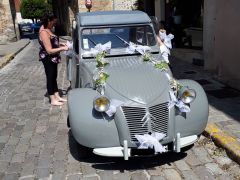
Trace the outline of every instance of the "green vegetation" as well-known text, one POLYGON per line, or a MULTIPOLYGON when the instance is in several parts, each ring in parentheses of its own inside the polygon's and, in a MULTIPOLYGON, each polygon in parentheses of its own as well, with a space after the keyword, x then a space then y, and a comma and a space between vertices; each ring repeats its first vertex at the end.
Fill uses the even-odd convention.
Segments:
POLYGON ((34 23, 35 21, 36 23, 37 19, 40 19, 46 11, 51 11, 52 9, 51 5, 45 0, 21 0, 20 9, 21 14, 23 18, 28 19, 32 19, 34 23))

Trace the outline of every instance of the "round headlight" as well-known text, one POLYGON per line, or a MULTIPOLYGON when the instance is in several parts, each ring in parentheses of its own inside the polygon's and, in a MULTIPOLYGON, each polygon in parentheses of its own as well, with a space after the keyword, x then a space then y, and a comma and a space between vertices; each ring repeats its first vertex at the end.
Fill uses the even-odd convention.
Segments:
POLYGON ((195 90, 191 89, 184 89, 180 94, 180 98, 182 102, 187 104, 190 103, 195 100, 196 96, 196 94, 195 90))
POLYGON ((108 98, 104 96, 99 96, 101 97, 96 97, 93 102, 93 105, 95 109, 96 110, 100 112, 104 112, 108 110, 110 105, 110 102, 108 98))

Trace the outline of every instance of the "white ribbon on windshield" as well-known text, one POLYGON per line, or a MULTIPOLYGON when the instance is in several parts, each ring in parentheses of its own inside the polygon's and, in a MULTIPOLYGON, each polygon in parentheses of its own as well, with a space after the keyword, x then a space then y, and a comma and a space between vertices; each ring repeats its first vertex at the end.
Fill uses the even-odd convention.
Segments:
POLYGON ((160 31, 159 34, 160 38, 163 43, 164 44, 160 46, 160 48, 161 54, 164 60, 168 63, 169 63, 169 61, 168 57, 170 54, 170 49, 172 49, 172 45, 171 41, 174 37, 174 35, 172 34, 166 35, 166 34, 165 30, 164 32, 160 31))
POLYGON ((95 47, 90 49, 90 50, 83 53, 83 55, 91 55, 95 56, 100 52, 105 52, 103 51, 107 52, 110 51, 111 47, 111 41, 108 42, 104 44, 100 44, 102 43, 96 45, 95 47))
POLYGON ((169 109, 175 106, 177 106, 181 112, 190 112, 190 107, 185 104, 180 100, 177 99, 173 91, 169 91, 170 99, 170 103, 169 101, 168 107, 169 109))
POLYGON ((135 136, 140 144, 138 148, 141 149, 145 149, 152 148, 152 149, 154 148, 155 153, 159 153, 166 152, 166 147, 163 146, 159 141, 165 137, 166 135, 166 134, 155 132, 154 131, 151 135, 147 134, 141 135, 135 135, 135 136))
POLYGON ((132 54, 136 51, 140 53, 142 55, 151 50, 152 49, 148 46, 137 45, 131 42, 130 42, 128 47, 126 48, 126 52, 132 54))

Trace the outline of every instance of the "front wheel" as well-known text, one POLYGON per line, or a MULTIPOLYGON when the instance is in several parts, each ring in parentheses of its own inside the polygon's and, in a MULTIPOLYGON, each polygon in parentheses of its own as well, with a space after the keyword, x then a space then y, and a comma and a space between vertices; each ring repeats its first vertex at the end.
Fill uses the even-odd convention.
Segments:
POLYGON ((67 118, 67 127, 70 128, 70 126, 69 115, 67 118))

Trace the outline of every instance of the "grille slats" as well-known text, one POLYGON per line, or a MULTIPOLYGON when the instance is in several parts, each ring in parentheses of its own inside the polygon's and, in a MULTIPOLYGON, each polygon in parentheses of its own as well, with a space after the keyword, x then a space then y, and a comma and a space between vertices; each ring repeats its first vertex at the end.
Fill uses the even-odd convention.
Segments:
POLYGON ((149 108, 121 106, 130 132, 131 139, 133 142, 137 142, 137 140, 134 135, 136 134, 141 135, 146 134, 150 131, 165 133, 167 136, 168 123, 169 115, 168 106, 168 102, 160 104, 151 107, 149 108), (150 123, 146 123, 142 128, 142 126, 145 122, 146 121, 141 121, 146 114, 148 110, 150 114, 156 118, 157 119, 151 118, 152 122, 148 128, 149 124, 150 123))

